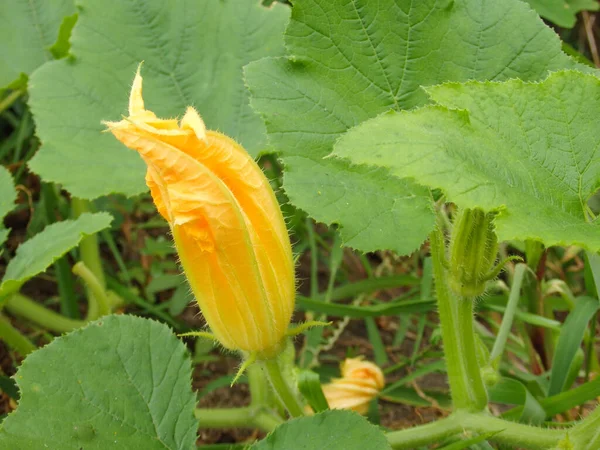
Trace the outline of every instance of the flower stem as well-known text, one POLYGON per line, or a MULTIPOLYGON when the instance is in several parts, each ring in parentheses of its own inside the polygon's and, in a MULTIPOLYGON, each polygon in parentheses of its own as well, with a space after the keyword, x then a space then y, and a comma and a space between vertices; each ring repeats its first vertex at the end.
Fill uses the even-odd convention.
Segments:
POLYGON ((249 386, 251 397, 251 406, 264 405, 268 403, 268 396, 269 394, 267 382, 259 365, 257 364, 253 364, 248 367, 247 371, 249 386))
POLYGON ((273 388, 277 395, 292 417, 299 417, 304 415, 303 409, 296 395, 287 382, 283 375, 279 361, 276 359, 269 359, 271 360, 262 361, 262 366, 266 374, 270 381, 273 388))
POLYGON ((25 356, 35 350, 36 346, 25 336, 18 330, 12 326, 8 319, 4 316, 0 314, 0 339, 13 349, 23 356, 25 356))
POLYGON ((444 345, 444 350, 450 387, 454 409, 463 409, 471 411, 482 411, 487 405, 487 393, 481 377, 477 356, 473 324, 473 307, 474 299, 456 296, 448 287, 447 272, 445 265, 445 242, 443 233, 439 227, 430 234, 431 257, 433 261, 438 307, 444 345))
POLYGON ((25 296, 16 292, 6 299, 5 308, 13 314, 20 316, 49 330, 60 333, 64 332, 68 332, 85 325, 86 322, 65 317, 53 311, 48 309, 25 296))
POLYGON ((194 414, 199 423, 199 428, 258 428, 266 432, 271 432, 283 421, 263 407, 255 407, 251 406, 242 408, 210 408, 206 409, 200 408, 196 409, 194 414))

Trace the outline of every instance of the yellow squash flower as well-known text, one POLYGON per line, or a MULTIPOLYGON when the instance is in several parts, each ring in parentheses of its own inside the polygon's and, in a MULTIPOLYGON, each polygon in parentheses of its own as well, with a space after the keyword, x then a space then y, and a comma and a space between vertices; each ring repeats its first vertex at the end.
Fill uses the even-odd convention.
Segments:
POLYGON ((385 385, 384 376, 380 368, 376 365, 370 362, 364 361, 360 358, 348 358, 341 365, 341 370, 342 378, 332 380, 332 382, 323 386, 323 392, 331 409, 347 409, 355 411, 361 414, 367 414, 370 400, 374 399, 385 385))
POLYGON ((277 353, 284 340, 294 307, 295 288, 294 265, 289 237, 279 205, 266 177, 250 155, 235 141, 217 131, 207 131, 202 119, 193 107, 188 107, 181 121, 157 118, 153 112, 145 109, 142 94, 142 79, 138 69, 129 98, 129 116, 118 122, 105 122, 108 128, 123 144, 139 153, 147 165, 146 182, 159 212, 169 223, 182 266, 201 310, 214 336, 228 349, 239 350, 265 358, 277 353))

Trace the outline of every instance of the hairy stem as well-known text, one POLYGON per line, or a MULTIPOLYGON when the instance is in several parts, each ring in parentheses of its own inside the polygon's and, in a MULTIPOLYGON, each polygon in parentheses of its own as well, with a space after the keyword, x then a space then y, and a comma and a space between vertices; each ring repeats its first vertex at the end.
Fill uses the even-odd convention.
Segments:
POLYGON ((444 419, 412 428, 391 432, 386 435, 393 450, 410 449, 434 443, 439 443, 449 437, 465 433, 496 433, 487 440, 530 450, 546 449, 556 446, 566 435, 566 431, 561 429, 550 429, 526 425, 505 420, 490 416, 485 413, 471 413, 464 411, 459 411, 444 419))
POLYGON ((263 374, 262 370, 258 364, 252 364, 248 367, 247 371, 249 386, 251 397, 251 406, 264 405, 268 403, 268 398, 269 394, 268 387, 268 383, 263 374))
POLYGON ((262 366, 275 392, 292 417, 299 417, 304 415, 303 408, 298 399, 295 393, 289 385, 283 375, 278 359, 271 359, 262 362, 262 366))
POLYGON ((456 410, 463 409, 473 411, 482 411, 487 405, 487 393, 481 377, 477 356, 473 324, 473 299, 460 297, 454 294, 449 288, 447 280, 447 270, 445 266, 445 241, 441 230, 437 228, 430 236, 431 253, 434 269, 436 293, 448 375, 453 404, 456 410))
POLYGON ((387 438, 392 448, 396 450, 409 449, 415 449, 433 443, 440 443, 447 438, 461 433, 463 429, 456 415, 451 416, 426 424, 402 430, 394 431, 387 434, 387 438))

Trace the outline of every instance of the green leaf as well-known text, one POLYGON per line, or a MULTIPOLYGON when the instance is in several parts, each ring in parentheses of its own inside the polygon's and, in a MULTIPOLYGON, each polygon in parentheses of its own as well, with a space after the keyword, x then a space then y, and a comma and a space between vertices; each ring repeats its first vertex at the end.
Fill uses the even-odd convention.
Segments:
POLYGON ((289 16, 289 7, 279 4, 268 9, 261 6, 258 0, 224 0, 220 1, 174 0, 167 3, 161 0, 81 0, 78 21, 72 33, 70 57, 47 64, 32 75, 30 101, 42 147, 30 163, 30 168, 46 180, 59 183, 75 196, 89 199, 115 192, 131 195, 146 191, 144 182, 145 166, 138 155, 127 149, 109 134, 103 132, 102 120, 118 120, 126 111, 129 91, 137 65, 144 60, 143 70, 146 106, 162 117, 181 116, 189 104, 195 106, 203 117, 208 128, 222 131, 239 141, 254 155, 265 148, 266 142, 264 126, 258 115, 251 110, 242 77, 242 66, 252 60, 283 53, 282 33, 289 16))
MULTIPOLYGON (((338 159, 322 159, 330 153, 335 141, 350 128, 391 109, 396 110, 410 109, 427 103, 427 95, 418 87, 448 81, 524 79, 539 80, 551 70, 574 66, 574 62, 561 51, 559 39, 528 6, 517 0, 425 0, 417 2, 409 0, 352 1, 340 0, 298 0, 293 2, 292 19, 285 35, 290 58, 267 58, 246 66, 246 77, 252 96, 251 104, 264 116, 271 145, 281 156, 285 165, 284 187, 291 202, 321 222, 340 224, 342 237, 347 245, 365 251, 392 249, 402 254, 410 253, 424 241, 434 224, 428 192, 409 181, 391 177, 384 169, 357 167, 338 159)), ((373 146, 369 143, 362 151, 369 153, 373 146)))
POLYGON ((45 448, 67 450, 141 449, 148 450, 158 449, 188 450, 194 447, 197 423, 193 415, 195 397, 191 389, 191 364, 186 348, 165 325, 146 319, 126 315, 105 317, 83 328, 61 337, 27 357, 15 376, 21 392, 21 400, 16 411, 7 417, 0 428, 0 448, 15 450, 37 450, 45 448))
POLYGON ((394 392, 397 388, 405 385, 417 379, 429 374, 434 373, 446 373, 446 365, 444 360, 439 360, 424 365, 411 372, 407 375, 389 385, 382 391, 382 395, 387 395, 394 392))
POLYGON ((600 254, 589 252, 585 252, 585 284, 587 292, 591 296, 600 297, 600 254))
MULTIPOLYGON (((561 326, 560 322, 546 317, 522 311, 518 309, 515 312, 515 317, 524 322, 533 325, 557 331, 559 331, 561 326)), ((492 305, 484 303, 480 306, 484 309, 486 309, 502 313, 506 312, 506 307, 497 305, 492 305)))
POLYGON ((369 317, 390 316, 418 312, 426 312, 435 310, 436 304, 435 300, 405 300, 394 302, 365 306, 359 306, 334 303, 327 303, 317 300, 310 299, 302 296, 297 296, 296 303, 300 310, 322 313, 335 317, 343 317, 360 318, 369 317))
POLYGON ((581 297, 576 300, 575 307, 569 314, 562 327, 552 362, 552 366, 548 396, 552 396, 558 394, 566 387, 565 385, 573 359, 579 349, 589 322, 594 315, 600 308, 600 302, 596 299, 589 297, 581 297))
POLYGON ((58 37, 56 41, 49 49, 55 59, 59 59, 67 56, 69 52, 70 48, 70 37, 74 26, 77 21, 78 15, 74 14, 69 16, 64 17, 59 29, 58 37))
POLYGON ((597 0, 526 0, 538 13, 542 17, 561 27, 568 28, 572 28, 576 22, 576 14, 583 10, 596 11, 600 8, 597 0))
MULTIPOLYGON (((546 412, 546 417, 551 417, 569 410, 585 403, 593 400, 600 396, 600 377, 595 379, 568 391, 564 391, 559 394, 538 400, 546 412)), ((517 420, 522 415, 523 407, 521 406, 505 412, 501 415, 509 420, 517 420)))
POLYGON ((421 407, 428 407, 432 406, 432 402, 429 399, 435 400, 440 407, 446 409, 451 409, 451 399, 445 392, 422 390, 422 392, 417 392, 414 388, 403 386, 398 386, 393 389, 380 394, 380 398, 388 402, 421 407))
POLYGON ((324 395, 321 384, 319 374, 307 369, 302 369, 297 374, 297 380, 298 388, 313 410, 315 412, 320 412, 330 409, 327 400, 324 395))
POLYGON ((4 226, 2 222, 3 218, 14 208, 17 195, 11 173, 4 167, 0 166, 0 245, 2 245, 8 236, 9 230, 4 229, 4 226))
POLYGON ((308 417, 294 419, 279 426, 265 439, 252 446, 250 450, 280 450, 284 449, 305 450, 360 450, 369 449, 386 450, 391 448, 385 436, 378 428, 371 424, 363 417, 354 412, 339 410, 330 410, 308 417))
POLYGON ((11 85, 21 78, 21 74, 27 75, 46 62, 52 60, 52 55, 49 49, 56 40, 63 17, 73 13, 75 9, 73 0, 33 0, 25 1, 4 0, 0 2, 0 53, 0 90, 11 85))
POLYGON ((488 390, 489 395, 492 402, 516 405, 524 405, 518 421, 534 424, 541 424, 547 415, 544 409, 523 383, 515 379, 503 377, 500 381, 488 390))
POLYGON ((390 113, 360 125, 342 137, 335 148, 335 156, 347 158, 357 164, 368 164, 387 168, 398 177, 409 177, 432 188, 443 188, 449 200, 464 208, 502 209, 495 222, 499 240, 526 239, 539 240, 548 246, 574 244, 596 251, 600 248, 600 221, 592 221, 586 202, 600 186, 600 141, 596 121, 600 111, 600 80, 594 76, 574 71, 562 71, 550 75, 544 82, 526 83, 520 80, 497 83, 486 82, 452 83, 426 88, 439 106, 428 106, 412 112, 390 113))
POLYGON ((0 299, 18 290, 23 283, 47 269, 51 264, 73 248, 77 246, 84 236, 93 234, 110 226, 113 217, 105 212, 91 214, 85 213, 75 220, 68 220, 49 225, 41 232, 18 247, 15 257, 9 262, 0 286, 0 299))

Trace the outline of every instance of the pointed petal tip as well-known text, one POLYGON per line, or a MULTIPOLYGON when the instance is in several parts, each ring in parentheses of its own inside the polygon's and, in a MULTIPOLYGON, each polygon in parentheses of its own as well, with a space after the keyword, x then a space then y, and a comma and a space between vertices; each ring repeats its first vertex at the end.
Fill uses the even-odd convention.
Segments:
POLYGON ((194 107, 188 106, 184 115, 180 122, 180 127, 183 129, 191 129, 199 140, 206 141, 206 126, 204 122, 199 114, 194 107))
POLYGON ((145 111, 144 103, 142 95, 142 89, 143 79, 141 75, 141 69, 143 62, 142 60, 138 66, 134 79, 130 93, 129 102, 129 115, 132 116, 141 113, 145 111))

